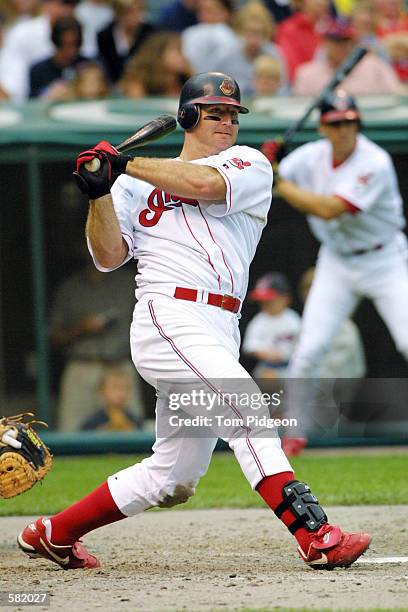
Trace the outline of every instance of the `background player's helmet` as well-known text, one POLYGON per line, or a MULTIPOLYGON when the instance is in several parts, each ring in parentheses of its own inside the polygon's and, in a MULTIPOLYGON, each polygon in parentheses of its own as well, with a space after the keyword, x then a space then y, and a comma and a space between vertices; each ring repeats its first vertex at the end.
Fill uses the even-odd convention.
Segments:
POLYGON ((250 111, 240 103, 240 90, 236 81, 229 76, 225 74, 217 72, 206 72, 191 77, 183 86, 180 97, 178 113, 178 123, 185 129, 192 129, 197 125, 200 115, 200 105, 205 104, 218 104, 216 103, 228 104, 237 107, 239 113, 247 113, 250 111))
POLYGON ((361 116, 354 98, 346 93, 344 90, 338 89, 338 90, 331 92, 324 98, 319 107, 320 111, 320 124, 331 124, 346 121, 356 121, 361 123, 361 116))

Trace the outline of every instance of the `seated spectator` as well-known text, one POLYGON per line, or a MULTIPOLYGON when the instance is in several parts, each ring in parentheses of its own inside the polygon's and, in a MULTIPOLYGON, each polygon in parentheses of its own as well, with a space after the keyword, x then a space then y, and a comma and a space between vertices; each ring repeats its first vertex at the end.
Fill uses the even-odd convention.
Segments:
POLYGON ((329 15, 329 0, 301 0, 300 9, 291 16, 278 25, 275 41, 281 50, 286 62, 290 82, 292 82, 298 67, 302 64, 310 61, 313 57, 322 40, 321 33, 323 26, 329 15))
POLYGON ((102 67, 99 63, 91 61, 86 61, 79 65, 74 78, 70 84, 68 96, 69 99, 78 100, 89 100, 102 99, 106 97, 110 94, 110 87, 109 82, 102 67))
POLYGON ((231 48, 235 48, 236 44, 236 36, 231 27, 231 22, 234 11, 234 0, 197 0, 197 12, 198 24, 190 27, 182 32, 182 47, 183 53, 190 63, 194 72, 203 72, 215 70, 216 62, 220 54, 231 48))
POLYGON ((106 274, 96 269, 89 255, 81 246, 81 255, 86 261, 85 266, 62 282, 57 291, 50 315, 50 338, 54 349, 62 352, 65 362, 61 381, 58 408, 58 428, 64 431, 77 431, 82 423, 93 411, 97 395, 97 386, 107 366, 115 366, 127 372, 131 385, 131 395, 130 404, 134 412, 140 415, 144 414, 139 377, 130 358, 129 329, 133 311, 134 295, 132 290, 134 271, 122 269, 106 274))
POLYGON ((377 16, 377 33, 380 38, 392 33, 408 31, 408 16, 406 8, 406 4, 404 0, 373 0, 377 16))
POLYGON ((252 374, 256 378, 282 378, 286 376, 288 363, 294 349, 300 329, 300 316, 293 310, 289 308, 292 299, 288 280, 282 273, 272 272, 261 277, 257 282, 253 291, 249 293, 249 298, 258 302, 261 310, 249 323, 246 329, 242 349, 245 354, 256 359, 258 362, 252 374))
POLYGON ((40 0, 0 0, 0 31, 1 35, 0 42, 0 47, 5 44, 7 35, 12 32, 17 26, 25 21, 38 15, 40 11, 40 0))
POLYGON ((69 82, 73 79, 77 68, 85 59, 80 53, 82 41, 82 32, 80 23, 73 17, 64 17, 57 20, 52 28, 51 35, 51 40, 55 47, 54 54, 50 57, 33 65, 30 70, 29 76, 30 86, 30 98, 35 98, 39 97, 50 100, 57 100, 66 99, 68 96, 69 82))
POLYGON ((391 64, 402 83, 408 83, 408 32, 394 32, 396 33, 389 34, 382 39, 383 44, 390 58, 391 64))
POLYGON ((157 25, 161 28, 181 33, 184 29, 197 24, 196 9, 197 11, 197 0, 170 0, 170 2, 165 4, 160 10, 157 25))
POLYGON ((281 65, 274 57, 263 55, 257 58, 254 63, 254 72, 253 83, 254 95, 250 103, 251 109, 257 112, 270 112, 271 108, 271 98, 282 93, 282 76, 281 65))
POLYGON ((282 65, 277 59, 267 55, 260 55, 254 62, 254 66, 253 87, 255 100, 264 97, 269 97, 277 95, 282 91, 283 78, 282 71, 282 65))
POLYGON ((389 56, 376 33, 376 13, 373 5, 372 0, 358 0, 352 8, 350 16, 350 27, 354 30, 356 38, 359 44, 368 48, 388 63, 390 62, 389 56))
POLYGON ((33 64, 51 56, 54 50, 51 38, 51 28, 59 18, 73 15, 73 11, 79 0, 42 0, 40 14, 21 23, 8 35, 4 46, 0 52, 0 86, 11 99, 20 101, 28 97, 29 91, 29 70, 33 64))
POLYGON ((98 54, 97 39, 97 33, 106 27, 112 22, 114 15, 110 0, 82 0, 75 10, 75 16, 81 24, 83 35, 83 42, 81 52, 87 57, 92 58, 96 58, 98 54))
POLYGON ((145 21, 144 12, 144 0, 112 0, 112 4, 115 12, 115 19, 104 29, 98 33, 97 38, 99 57, 103 64, 107 74, 110 79, 112 84, 116 83, 121 76, 126 62, 140 47, 145 40, 156 31, 155 27, 145 21))
POLYGON ((127 373, 119 369, 112 368, 108 368, 103 375, 98 389, 99 401, 100 407, 83 422, 80 428, 82 430, 117 431, 126 431, 143 428, 143 420, 140 416, 133 414, 129 407, 130 401, 131 382, 127 373))
POLYGON ((280 63, 282 88, 280 93, 287 93, 284 61, 278 47, 272 41, 275 30, 275 25, 269 12, 259 0, 251 0, 237 12, 232 22, 233 28, 237 35, 235 43, 228 46, 225 50, 220 52, 214 66, 215 70, 229 74, 238 82, 243 96, 249 96, 254 95, 253 81, 254 71, 254 61, 261 55, 269 55, 280 63))
MULTIPOLYGON (((318 58, 299 67, 297 71, 293 87, 293 95, 316 96, 330 80, 337 69, 354 48, 355 44, 355 32, 346 22, 333 21, 328 26, 325 32, 325 42, 322 48, 323 52, 318 58)), ((401 84, 393 68, 373 53, 368 53, 356 66, 343 83, 344 89, 351 95, 388 94, 399 93, 401 89, 401 84)))
POLYGON ((178 97, 185 81, 191 76, 192 72, 189 64, 182 52, 180 36, 174 32, 161 32, 153 35, 143 44, 138 52, 127 62, 123 77, 118 85, 118 90, 124 97, 137 98, 156 95, 178 97))
POLYGON ((377 33, 390 57, 392 65, 396 73, 402 82, 408 83, 408 18, 406 6, 402 0, 374 0, 377 13, 377 33))
POLYGON ((294 10, 297 10, 293 5, 297 4, 292 0, 264 0, 264 3, 272 15, 276 23, 283 21, 292 15, 294 10))

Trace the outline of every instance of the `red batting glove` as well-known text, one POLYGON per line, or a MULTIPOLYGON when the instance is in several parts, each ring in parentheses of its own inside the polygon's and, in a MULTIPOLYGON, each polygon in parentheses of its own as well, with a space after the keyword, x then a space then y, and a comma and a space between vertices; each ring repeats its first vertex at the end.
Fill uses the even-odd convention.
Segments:
POLYGON ((91 161, 96 157, 97 158, 102 162, 104 158, 104 156, 93 149, 89 149, 82 152, 77 156, 76 163, 76 171, 79 172, 84 164, 91 161))
POLYGON ((99 151, 113 155, 118 156, 120 155, 120 152, 112 145, 107 141, 102 140, 94 147, 93 146, 93 150, 99 151))
POLYGON ((261 151, 267 158, 272 165, 274 165, 281 161, 281 160, 287 153, 287 149, 285 145, 281 142, 277 140, 268 140, 263 143, 261 147, 261 151))
POLYGON ((120 152, 107 141, 101 141, 94 147, 84 151, 79 154, 76 161, 76 171, 80 172, 82 166, 96 157, 101 161, 107 159, 109 168, 108 167, 109 178, 113 177, 117 178, 121 174, 125 173, 128 161, 132 159, 131 157, 120 153, 120 152))
POLYGON ((105 155, 108 160, 114 174, 118 175, 126 173, 127 162, 134 158, 127 155, 122 154, 113 146, 109 142, 105 141, 102 141, 93 148, 97 153, 105 155))

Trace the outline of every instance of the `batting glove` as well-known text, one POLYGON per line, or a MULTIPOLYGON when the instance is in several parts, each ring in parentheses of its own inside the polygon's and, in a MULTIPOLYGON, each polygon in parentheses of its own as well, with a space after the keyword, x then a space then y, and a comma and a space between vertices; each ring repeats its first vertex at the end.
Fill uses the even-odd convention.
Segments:
POLYGON ((112 175, 112 170, 109 161, 101 154, 95 155, 94 151, 92 156, 89 156, 90 151, 85 151, 78 156, 76 165, 77 169, 73 174, 74 178, 79 189, 85 194, 87 194, 89 199, 94 200, 110 193, 110 190, 118 175, 112 175), (96 156, 100 161, 100 165, 99 169, 93 172, 86 169, 84 165, 86 161, 90 161, 96 156))
POLYGON ((126 166, 128 162, 134 158, 130 156, 122 154, 114 147, 110 143, 106 141, 102 141, 92 148, 96 153, 100 154, 104 154, 108 160, 111 166, 112 172, 118 175, 126 173, 126 166))
POLYGON ((273 166, 281 161, 283 158, 288 153, 287 146, 282 142, 278 140, 268 140, 263 143, 261 147, 261 152, 266 156, 269 161, 273 166))

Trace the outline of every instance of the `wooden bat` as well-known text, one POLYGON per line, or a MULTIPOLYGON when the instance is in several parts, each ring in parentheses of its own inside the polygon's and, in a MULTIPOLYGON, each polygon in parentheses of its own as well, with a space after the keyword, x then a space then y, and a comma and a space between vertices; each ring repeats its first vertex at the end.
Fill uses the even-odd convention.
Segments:
MULTIPOLYGON (((131 136, 115 147, 120 152, 125 152, 130 151, 167 135, 175 130, 177 126, 176 120, 173 116, 167 115, 162 115, 157 118, 150 121, 138 130, 131 136)), ((91 172, 96 172, 100 167, 100 160, 96 157, 89 162, 85 163, 85 168, 91 172)))
POLYGON ((293 124, 284 134, 281 139, 282 145, 288 145, 292 140, 294 135, 303 127, 313 110, 319 107, 324 98, 340 84, 342 83, 347 76, 368 52, 367 48, 358 46, 346 58, 336 71, 329 83, 324 88, 321 92, 312 102, 307 108, 302 117, 293 124))

